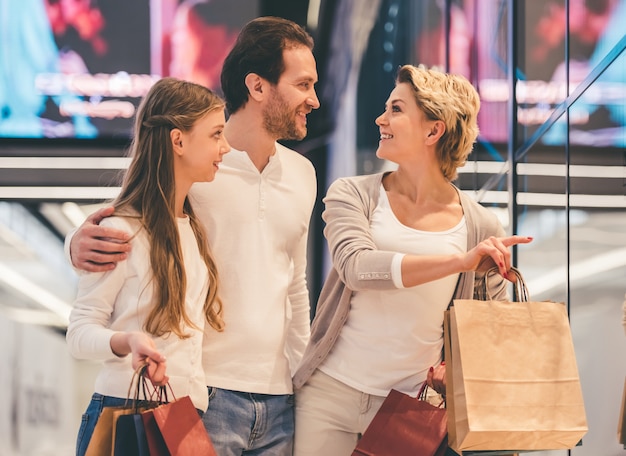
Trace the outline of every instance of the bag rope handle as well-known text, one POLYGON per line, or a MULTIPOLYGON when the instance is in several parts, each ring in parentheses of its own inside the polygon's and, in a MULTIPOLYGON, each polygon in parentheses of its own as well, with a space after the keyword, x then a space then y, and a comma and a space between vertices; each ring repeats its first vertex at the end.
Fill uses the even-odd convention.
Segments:
POLYGON ((156 396, 156 400, 160 403, 166 404, 170 402, 168 394, 171 394, 173 401, 177 400, 172 387, 169 381, 167 384, 159 387, 155 388, 156 396), (169 393, 167 392, 169 387, 169 393))
MULTIPOLYGON (((426 393, 429 387, 426 380, 425 380, 420 388, 420 389, 416 398, 417 400, 429 402, 427 400, 427 395, 426 393)), ((442 408, 442 407, 445 403, 445 398, 443 398, 441 402, 437 407, 442 408)))
POLYGON ((150 401, 154 393, 154 387, 153 391, 149 392, 149 388, 145 374, 148 366, 148 363, 143 363, 135 369, 128 390, 126 400, 124 406, 127 407, 132 400, 132 407, 137 414, 142 399, 140 399, 140 390, 143 394, 143 401, 150 401), (131 395, 134 389, 134 393, 131 395))
MULTIPOLYGON (((514 293, 514 302, 527 302, 531 299, 524 279, 520 271, 516 267, 511 267, 508 274, 512 274, 516 279, 513 283, 514 293)), ((498 267, 493 267, 486 272, 482 278, 478 288, 478 292, 480 300, 493 300, 488 290, 487 283, 489 276, 494 275, 498 273, 498 267)))

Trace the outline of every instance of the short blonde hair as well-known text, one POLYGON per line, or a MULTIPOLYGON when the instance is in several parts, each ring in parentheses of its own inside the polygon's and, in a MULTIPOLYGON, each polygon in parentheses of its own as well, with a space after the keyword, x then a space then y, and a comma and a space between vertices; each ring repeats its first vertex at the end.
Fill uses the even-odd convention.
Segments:
POLYGON ((418 106, 430 120, 441 120, 445 125, 445 132, 437 146, 437 155, 442 173, 450 181, 457 179, 457 169, 464 165, 478 136, 477 114, 480 108, 480 100, 477 92, 470 82, 463 76, 410 65, 404 65, 399 69, 395 84, 406 83, 411 85, 418 106))

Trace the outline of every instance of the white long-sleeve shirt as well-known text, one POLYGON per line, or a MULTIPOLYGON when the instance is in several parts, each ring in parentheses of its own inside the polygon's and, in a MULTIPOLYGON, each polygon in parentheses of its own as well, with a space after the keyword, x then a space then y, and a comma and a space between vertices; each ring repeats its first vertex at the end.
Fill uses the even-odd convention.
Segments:
MULTIPOLYGON (((67 332, 67 343, 73 356, 84 359, 103 359, 105 364, 96 378, 95 393, 126 399, 133 372, 130 355, 118 358, 112 351, 109 340, 116 332, 143 331, 144 323, 154 305, 152 275, 149 256, 150 247, 146 232, 139 229, 138 223, 129 218, 111 217, 103 220, 101 224, 137 234, 131 241, 132 249, 126 261, 119 262, 114 270, 100 273, 79 272, 78 291, 67 332)), ((184 328, 191 337, 182 340, 173 334, 163 337, 153 337, 158 350, 167 358, 167 373, 176 398, 189 395, 196 408, 206 410, 208 403, 202 360, 202 340, 206 321, 203 309, 209 282, 207 268, 199 252, 196 239, 187 218, 177 219, 187 278, 186 309, 188 316, 200 329, 184 328)))
POLYGON ((220 280, 219 291, 224 307, 225 331, 219 334, 207 326, 204 342, 204 366, 207 385, 225 389, 264 394, 289 394, 293 391, 291 377, 302 356, 310 334, 309 296, 305 277, 308 229, 316 195, 316 180, 314 168, 308 159, 277 143, 276 151, 263 171, 259 172, 245 152, 234 150, 224 156, 222 165, 213 182, 193 184, 190 197, 195 213, 204 224, 217 265, 220 280))

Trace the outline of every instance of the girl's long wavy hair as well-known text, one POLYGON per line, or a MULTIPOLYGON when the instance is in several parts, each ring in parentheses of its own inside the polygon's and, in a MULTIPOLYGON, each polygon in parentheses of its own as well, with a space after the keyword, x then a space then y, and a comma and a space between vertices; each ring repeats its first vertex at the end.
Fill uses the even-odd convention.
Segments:
MULTIPOLYGON (((154 306, 145 322, 144 329, 155 337, 173 333, 181 338, 189 337, 184 327, 198 327, 191 321, 185 308, 185 298, 187 282, 175 211, 174 153, 170 133, 172 129, 177 128, 184 132, 190 131, 196 122, 212 111, 224 108, 224 101, 207 88, 193 83, 172 78, 163 78, 156 82, 141 102, 135 119, 134 136, 129 151, 132 160, 123 178, 121 193, 113 203, 116 214, 136 218, 147 232, 150 243, 150 263, 153 274, 154 306)), ((188 197, 184 203, 184 212, 188 215, 200 252, 208 269, 209 277, 209 288, 204 305, 204 312, 207 322, 218 331, 223 331, 222 304, 217 294, 218 284, 218 274, 204 230, 194 214, 188 197)))

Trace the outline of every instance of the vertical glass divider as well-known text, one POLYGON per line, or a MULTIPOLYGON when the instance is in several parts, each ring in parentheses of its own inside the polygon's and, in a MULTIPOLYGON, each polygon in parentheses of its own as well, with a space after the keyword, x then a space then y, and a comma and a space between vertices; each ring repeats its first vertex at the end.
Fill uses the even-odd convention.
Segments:
MULTIPOLYGON (((518 222, 517 193, 518 187, 516 161, 516 149, 518 142, 517 113, 516 86, 517 81, 518 51, 517 41, 518 39, 518 25, 516 5, 520 3, 515 0, 507 0, 507 76, 509 88, 508 108, 509 116, 507 154, 508 155, 509 167, 507 179, 508 195, 509 229, 509 235, 518 234, 518 222)), ((517 249, 515 245, 512 248, 512 264, 517 267, 517 249)))

